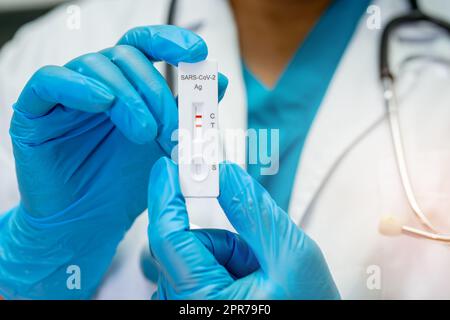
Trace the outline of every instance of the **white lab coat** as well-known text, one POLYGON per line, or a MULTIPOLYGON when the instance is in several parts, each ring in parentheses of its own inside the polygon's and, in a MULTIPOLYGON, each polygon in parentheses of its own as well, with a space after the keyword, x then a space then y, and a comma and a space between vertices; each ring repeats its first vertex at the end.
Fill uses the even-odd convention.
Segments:
MULTIPOLYGON (((377 73, 377 56, 381 30, 372 30, 366 26, 367 16, 363 18, 339 66, 312 127, 300 160, 290 205, 289 214, 322 248, 343 298, 372 299, 413 299, 450 298, 450 249, 448 245, 404 236, 390 238, 380 235, 377 230, 380 217, 386 214, 396 214, 404 217, 409 224, 417 226, 405 200, 395 163, 377 73)), ((14 163, 8 135, 11 107, 27 80, 38 67, 48 64, 62 64, 79 55, 111 46, 129 29, 138 25, 165 24, 169 0, 92 0, 77 3, 81 9, 81 30, 71 30, 65 27, 68 15, 64 6, 22 28, 0 53, 0 210, 6 210, 18 202, 18 195, 14 172, 14 163)), ((450 229, 450 82, 440 69, 423 66, 417 81, 412 85, 400 91, 402 125, 409 164, 414 185, 421 204, 439 226, 450 229)), ((230 78, 230 84, 220 108, 220 124, 222 128, 246 128, 246 101, 237 36, 232 14, 225 0, 180 0, 176 16, 176 23, 183 27, 195 29, 208 43, 210 55, 220 61, 220 70, 230 78)), ((113 264, 98 293, 98 298, 149 298, 153 287, 143 276, 139 268, 139 254, 146 244, 146 215, 142 215, 121 245, 113 264)), ((374 3, 380 8, 383 25, 393 16, 405 12, 408 6, 404 0, 379 0, 374 3)), ((194 218, 201 226, 229 227, 219 209, 217 213, 208 212, 194 218)), ((436 6, 447 6, 437 12, 450 12, 449 1, 434 1, 436 6)))

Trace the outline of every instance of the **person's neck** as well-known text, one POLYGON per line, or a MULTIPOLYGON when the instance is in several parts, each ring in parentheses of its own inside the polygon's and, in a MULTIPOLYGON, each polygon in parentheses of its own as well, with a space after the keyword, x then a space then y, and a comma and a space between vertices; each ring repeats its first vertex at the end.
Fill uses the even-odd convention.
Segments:
POLYGON ((276 82, 298 47, 327 7, 331 0, 234 0, 230 0, 239 32, 241 53, 248 68, 267 86, 272 87, 276 82))

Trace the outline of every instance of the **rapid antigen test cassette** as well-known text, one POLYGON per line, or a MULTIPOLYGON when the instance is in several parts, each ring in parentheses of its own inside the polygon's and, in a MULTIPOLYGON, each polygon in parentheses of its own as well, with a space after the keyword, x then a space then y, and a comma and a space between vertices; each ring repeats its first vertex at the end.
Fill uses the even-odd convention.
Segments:
POLYGON ((178 109, 179 115, 178 146, 178 157, 180 184, 183 195, 187 198, 216 198, 219 194, 219 141, 218 118, 218 67, 216 61, 209 60, 196 63, 178 63, 178 109))

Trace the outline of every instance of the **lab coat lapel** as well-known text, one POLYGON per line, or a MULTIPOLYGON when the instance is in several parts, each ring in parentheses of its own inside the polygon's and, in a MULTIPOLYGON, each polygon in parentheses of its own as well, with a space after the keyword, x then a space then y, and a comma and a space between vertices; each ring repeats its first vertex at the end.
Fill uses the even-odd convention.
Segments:
MULTIPOLYGON (((177 12, 177 21, 179 26, 190 28, 195 27, 198 34, 207 42, 209 53, 208 58, 217 60, 219 64, 219 71, 225 74, 229 80, 227 91, 219 106, 219 125, 222 131, 229 130, 246 130, 247 126, 247 106, 244 81, 243 79, 238 37, 237 32, 231 10, 227 1, 221 0, 213 0, 209 1, 197 0, 183 0, 179 2, 177 12), (192 11, 192 7, 197 8, 192 11)), ((245 160, 245 141, 235 145, 225 139, 224 141, 227 154, 227 160, 233 160, 244 166, 246 165, 236 159, 245 160)))
MULTIPOLYGON (((361 20, 353 38, 347 50, 342 59, 314 122, 304 147, 297 171, 289 209, 289 213, 295 222, 301 223, 302 219, 339 162, 357 143, 361 139, 382 120, 385 114, 377 70, 379 44, 383 28, 376 30, 367 27, 367 14, 361 20)), ((386 22, 406 8, 406 3, 402 1, 379 0, 374 3, 380 10, 382 22, 386 22)))

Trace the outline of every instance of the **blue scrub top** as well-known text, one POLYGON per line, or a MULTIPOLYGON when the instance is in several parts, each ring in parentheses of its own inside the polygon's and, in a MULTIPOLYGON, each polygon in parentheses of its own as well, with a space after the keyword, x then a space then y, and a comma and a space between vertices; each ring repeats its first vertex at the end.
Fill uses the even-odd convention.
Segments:
MULTIPOLYGON (((354 33, 359 21, 369 4, 371 0, 335 0, 327 9, 298 49, 273 88, 268 88, 255 77, 243 62, 243 73, 247 90, 248 104, 248 127, 254 129, 272 129, 279 129, 279 172, 274 175, 261 175, 261 168, 269 165, 253 164, 248 164, 248 172, 267 189, 280 207, 287 211, 293 186, 296 171, 307 135, 312 123, 343 54, 354 33)), ((270 143, 268 148, 270 152, 270 143)))

